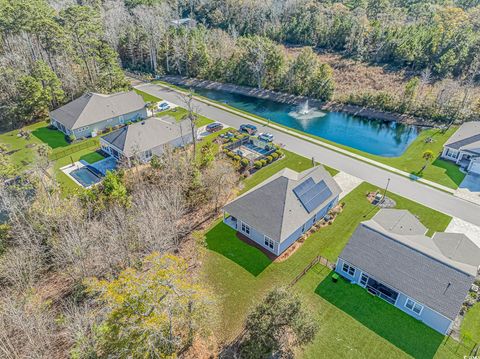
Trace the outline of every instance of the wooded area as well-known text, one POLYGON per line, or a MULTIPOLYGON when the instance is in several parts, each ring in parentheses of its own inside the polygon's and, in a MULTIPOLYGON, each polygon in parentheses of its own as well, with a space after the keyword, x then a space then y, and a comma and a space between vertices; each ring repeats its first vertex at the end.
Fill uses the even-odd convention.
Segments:
POLYGON ((355 60, 384 65, 392 71, 406 70, 412 81, 399 92, 392 89, 375 93, 358 87, 357 92, 346 96, 339 92, 335 100, 444 121, 478 119, 480 104, 476 87, 480 70, 480 7, 477 1, 434 2, 382 1, 279 1, 229 0, 225 1, 95 0, 0 0, 1 47, 0 52, 0 85, 1 127, 18 127, 25 123, 45 118, 49 110, 88 91, 109 93, 129 88, 121 68, 155 74, 174 74, 271 89, 309 96, 323 100, 332 100, 335 86, 330 65, 321 62, 311 49, 318 52, 333 51, 355 60), (172 20, 189 16, 198 21, 195 27, 173 25, 172 20), (282 45, 308 46, 294 55, 282 45), (429 91, 431 85, 440 81, 442 85, 434 91, 429 91))

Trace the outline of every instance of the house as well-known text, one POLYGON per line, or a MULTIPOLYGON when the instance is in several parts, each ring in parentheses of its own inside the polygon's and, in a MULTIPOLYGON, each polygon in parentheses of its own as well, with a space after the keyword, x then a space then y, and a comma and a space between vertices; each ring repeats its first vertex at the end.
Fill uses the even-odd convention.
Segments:
POLYGON ((406 210, 382 209, 370 220, 364 221, 358 226, 338 258, 335 271, 353 283, 365 288, 368 292, 381 298, 444 335, 448 333, 476 277, 480 263, 480 249, 466 235, 454 233, 437 233, 432 237, 425 236, 427 230, 416 217, 406 210))
POLYGON ((480 121, 469 122, 463 123, 451 137, 447 141, 444 146, 441 156, 444 159, 453 161, 470 173, 480 174, 480 121))
POLYGON ((99 138, 102 150, 119 160, 125 159, 129 162, 134 158, 144 162, 149 161, 153 155, 161 156, 166 146, 177 147, 183 146, 191 142, 193 138, 190 126, 188 119, 177 123, 174 118, 165 117, 163 118, 152 118, 123 127, 99 138))
POLYGON ((184 18, 180 19, 172 20, 170 22, 173 27, 180 28, 180 27, 193 28, 196 26, 196 20, 189 18, 184 18))
POLYGON ((88 93, 78 98, 55 110, 50 113, 51 124, 67 135, 73 135, 77 138, 81 138, 91 136, 95 136, 102 130, 129 122, 139 120, 147 117, 146 104, 141 96, 133 91, 106 95, 94 93, 88 93))
POLYGON ((287 168, 276 174, 226 205, 223 209, 225 223, 259 245, 277 256, 283 252, 312 227, 313 224, 327 215, 328 211, 337 204, 341 189, 328 172, 321 166, 317 166, 300 173, 287 168))

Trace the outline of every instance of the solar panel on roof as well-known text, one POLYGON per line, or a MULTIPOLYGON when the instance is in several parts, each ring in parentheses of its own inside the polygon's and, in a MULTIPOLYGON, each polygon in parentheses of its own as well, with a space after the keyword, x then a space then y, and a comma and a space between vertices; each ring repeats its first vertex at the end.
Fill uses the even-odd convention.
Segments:
POLYGON ((299 185, 293 189, 294 192, 305 208, 309 213, 315 209, 321 204, 329 197, 333 194, 331 191, 323 180, 316 184, 312 178, 309 178, 303 182, 299 185))
POLYGON ((299 185, 293 189, 294 192, 300 200, 300 198, 303 194, 313 187, 315 184, 314 180, 310 177, 299 185))

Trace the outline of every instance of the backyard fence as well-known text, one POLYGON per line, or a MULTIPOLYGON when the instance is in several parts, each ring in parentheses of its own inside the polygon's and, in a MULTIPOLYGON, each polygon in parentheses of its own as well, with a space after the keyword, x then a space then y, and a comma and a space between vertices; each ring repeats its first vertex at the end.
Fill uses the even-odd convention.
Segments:
POLYGON ((55 151, 50 155, 50 159, 54 161, 72 154, 77 152, 81 150, 93 147, 98 147, 98 142, 94 139, 90 139, 77 144, 71 145, 64 149, 60 150, 60 149, 55 151))
POLYGON ((335 263, 330 262, 328 259, 320 255, 316 257, 303 269, 301 273, 300 273, 290 282, 289 286, 291 287, 297 283, 311 268, 317 264, 320 264, 333 270, 335 267, 335 263))

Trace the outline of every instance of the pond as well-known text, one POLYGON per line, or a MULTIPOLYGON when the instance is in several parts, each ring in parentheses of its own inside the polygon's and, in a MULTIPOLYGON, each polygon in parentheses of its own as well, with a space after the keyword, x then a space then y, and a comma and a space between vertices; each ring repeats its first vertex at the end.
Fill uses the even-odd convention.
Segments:
POLYGON ((356 149, 372 154, 387 157, 400 156, 417 136, 421 130, 419 127, 392 122, 366 119, 340 112, 324 112, 302 106, 297 106, 278 102, 271 100, 257 98, 223 91, 200 88, 195 88, 195 92, 216 101, 222 102, 239 109, 262 117, 276 123, 356 149))

